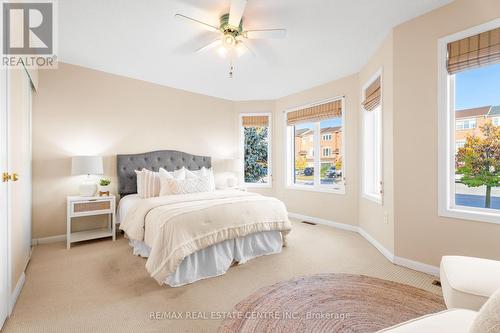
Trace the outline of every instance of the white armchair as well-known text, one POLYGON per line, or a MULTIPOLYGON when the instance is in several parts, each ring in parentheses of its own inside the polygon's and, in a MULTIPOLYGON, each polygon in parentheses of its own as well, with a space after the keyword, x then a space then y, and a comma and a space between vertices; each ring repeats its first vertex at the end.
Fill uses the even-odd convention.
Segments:
POLYGON ((425 316, 379 331, 379 333, 415 333, 419 332, 432 333, 500 333, 500 262, 491 260, 476 258, 453 256, 444 256, 441 263, 441 282, 443 289, 443 294, 448 310, 425 316))

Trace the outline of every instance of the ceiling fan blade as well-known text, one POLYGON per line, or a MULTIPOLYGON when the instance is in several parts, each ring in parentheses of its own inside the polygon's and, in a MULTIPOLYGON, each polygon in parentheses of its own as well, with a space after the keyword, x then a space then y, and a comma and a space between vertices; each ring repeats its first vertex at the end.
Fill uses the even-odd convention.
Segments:
POLYGON ((220 38, 219 38, 204 46, 200 48, 195 51, 197 53, 203 53, 208 51, 220 45, 221 45, 222 42, 220 38))
POLYGON ((287 33, 287 29, 264 29, 262 30, 249 30, 245 32, 245 36, 249 39, 281 39, 286 38, 287 33))
POLYGON ((229 16, 229 25, 233 26, 234 27, 239 27, 242 18, 247 2, 247 0, 232 0, 231 3, 230 11, 229 16))
POLYGON ((242 46, 244 50, 249 51, 249 52, 252 56, 256 57, 256 53, 253 50, 253 49, 248 46, 245 42, 241 41, 240 40, 239 44, 241 43, 242 46))
POLYGON ((180 14, 175 14, 175 17, 179 19, 190 21, 191 23, 195 23, 201 26, 210 31, 216 32, 219 31, 219 28, 215 26, 209 24, 190 17, 180 14))

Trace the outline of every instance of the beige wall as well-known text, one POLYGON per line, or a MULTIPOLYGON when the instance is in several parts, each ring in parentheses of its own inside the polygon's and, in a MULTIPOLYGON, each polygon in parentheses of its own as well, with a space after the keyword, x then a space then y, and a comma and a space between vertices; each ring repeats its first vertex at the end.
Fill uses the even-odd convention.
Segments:
MULTIPOLYGON (((382 177, 384 194, 382 205, 373 201, 363 198, 360 194, 358 209, 358 222, 361 228, 371 235, 377 241, 394 254, 394 206, 393 149, 393 118, 394 114, 393 101, 393 51, 394 47, 393 40, 393 33, 391 32, 385 39, 377 51, 359 73, 360 103, 363 96, 361 91, 368 81, 380 70, 382 71, 382 137, 383 173, 382 177), (387 214, 387 219, 384 218, 384 214, 387 214)), ((360 134, 358 150, 359 154, 359 163, 362 164, 362 138, 363 118, 360 113, 358 125, 360 129, 360 134)), ((362 177, 362 170, 361 166, 359 171, 360 183, 359 192, 362 193, 361 181, 362 177)))
POLYGON ((135 153, 163 149, 183 150, 190 153, 211 155, 214 159, 233 158, 237 155, 237 131, 235 126, 236 116, 233 102, 205 96, 66 64, 60 63, 58 70, 42 70, 39 76, 40 85, 33 102, 33 237, 37 238, 65 234, 66 222, 65 196, 77 194, 80 177, 70 176, 71 155, 94 154, 105 156, 105 175, 111 178, 116 187, 116 168, 115 155, 121 153, 135 153))
POLYGON ((496 259, 500 259, 500 225, 439 217, 437 213, 437 137, 438 133, 437 84, 437 39, 500 17, 500 0, 458 0, 448 5, 397 27, 394 31, 394 164, 395 188, 395 251, 398 256, 434 265, 438 265, 442 255, 451 254, 470 255, 496 259))
POLYGON ((359 87, 358 75, 353 75, 277 100, 275 115, 275 156, 274 160, 276 173, 275 171, 276 196, 286 204, 290 212, 303 214, 309 216, 325 219, 339 223, 357 225, 358 165, 357 147, 358 141, 359 87), (345 96, 345 162, 344 171, 346 178, 346 194, 323 193, 300 190, 287 189, 285 185, 285 141, 284 111, 293 107, 337 96, 345 96))

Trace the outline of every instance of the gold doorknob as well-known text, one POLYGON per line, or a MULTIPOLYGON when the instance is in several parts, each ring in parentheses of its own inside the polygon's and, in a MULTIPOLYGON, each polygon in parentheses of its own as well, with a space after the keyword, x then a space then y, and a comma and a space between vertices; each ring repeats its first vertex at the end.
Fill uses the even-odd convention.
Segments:
POLYGON ((13 173, 11 176, 8 172, 3 172, 2 175, 2 181, 4 182, 8 182, 10 180, 14 181, 18 181, 19 179, 19 175, 17 173, 13 173))

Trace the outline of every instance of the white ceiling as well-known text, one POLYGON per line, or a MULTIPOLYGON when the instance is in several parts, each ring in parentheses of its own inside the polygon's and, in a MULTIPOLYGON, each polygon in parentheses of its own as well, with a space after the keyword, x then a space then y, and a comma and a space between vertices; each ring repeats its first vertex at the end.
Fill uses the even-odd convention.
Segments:
POLYGON ((449 0, 249 0, 244 16, 245 29, 278 28, 288 28, 288 37, 283 40, 266 40, 250 41, 257 57, 246 54, 237 60, 233 79, 228 78, 229 60, 222 58, 215 50, 203 55, 195 54, 194 50, 214 40, 217 35, 174 18, 174 14, 181 13, 218 26, 218 17, 229 11, 230 0, 60 0, 59 5, 59 57, 61 61, 181 89, 232 100, 252 100, 275 99, 357 72, 367 61, 390 30, 394 26, 452 1, 449 0))

